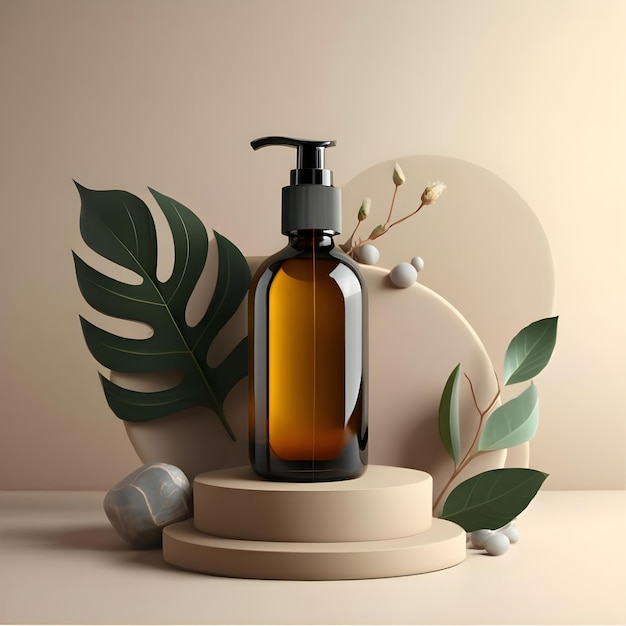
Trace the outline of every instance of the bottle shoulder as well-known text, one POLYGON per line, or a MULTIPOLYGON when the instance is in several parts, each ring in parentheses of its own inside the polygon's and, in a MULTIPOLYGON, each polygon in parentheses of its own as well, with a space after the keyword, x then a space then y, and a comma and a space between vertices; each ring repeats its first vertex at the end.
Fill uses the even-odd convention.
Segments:
POLYGON ((332 273, 337 267, 342 266, 348 269, 350 273, 355 275, 361 285, 365 288, 364 281, 357 262, 347 255, 338 246, 314 249, 298 249, 289 245, 263 260, 258 267, 252 279, 252 284, 256 285, 263 277, 268 278, 278 273, 282 268, 286 270, 291 266, 310 265, 314 259, 318 266, 326 268, 328 274, 332 273))

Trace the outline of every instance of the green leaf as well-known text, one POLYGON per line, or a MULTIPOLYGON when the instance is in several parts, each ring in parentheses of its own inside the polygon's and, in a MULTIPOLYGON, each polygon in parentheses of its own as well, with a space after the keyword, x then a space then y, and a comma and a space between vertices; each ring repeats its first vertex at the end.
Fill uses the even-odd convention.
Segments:
POLYGON ((459 524, 468 532, 483 529, 499 529, 520 514, 534 497, 548 475, 536 470, 524 468, 503 468, 486 471, 470 478, 458 485, 449 495, 444 505, 441 517, 459 524))
POLYGON ((388 228, 386 228, 382 225, 377 225, 371 232, 369 236, 369 239, 374 239, 380 236, 385 233, 388 228))
POLYGON ((172 388, 156 392, 144 392, 125 389, 101 376, 101 380, 108 405, 119 418, 134 422, 153 420, 186 408, 206 407, 214 411, 233 440, 235 436, 224 414, 223 404, 229 391, 247 372, 247 338, 243 339, 217 367, 207 366, 207 353, 214 339, 238 308, 246 295, 250 281, 250 270, 244 257, 232 243, 218 233, 214 232, 218 253, 217 284, 206 311, 199 323, 192 327, 186 323, 185 314, 189 299, 204 268, 208 254, 209 240, 203 224, 188 208, 166 196, 150 189, 169 225, 174 240, 174 261, 171 275, 163 282, 157 278, 157 247, 156 230, 150 210, 140 198, 123 191, 94 191, 77 184, 81 199, 80 231, 85 242, 98 254, 136 273, 142 279, 139 285, 122 282, 100 273, 73 253, 77 280, 83 297, 95 309, 108 316, 147 323, 154 332, 148 339, 131 339, 110 333, 81 318, 82 330, 90 353, 105 367, 119 372, 150 373, 175 369, 184 371, 183 379, 172 388))
POLYGON ((522 329, 513 339, 507 349, 504 362, 504 384, 507 385, 525 381, 530 379, 542 371, 549 361, 556 343, 558 316, 539 320, 522 329))
POLYGON ((478 449, 482 451, 503 449, 519 445, 528 441, 535 435, 538 426, 539 414, 538 394, 536 386, 533 383, 518 397, 508 401, 493 412, 485 424, 478 443, 478 449))
POLYGON ((450 375, 444 388, 440 402, 438 424, 440 437, 446 450, 456 465, 458 461, 460 453, 460 429, 459 406, 459 381, 461 364, 459 363, 454 369, 450 375))

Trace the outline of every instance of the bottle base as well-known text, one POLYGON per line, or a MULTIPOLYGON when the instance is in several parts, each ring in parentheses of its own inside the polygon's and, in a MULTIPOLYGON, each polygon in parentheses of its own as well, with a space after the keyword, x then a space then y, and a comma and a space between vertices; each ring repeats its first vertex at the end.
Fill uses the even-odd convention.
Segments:
POLYGON ((300 460, 285 460, 278 457, 264 446, 259 446, 251 449, 250 462, 252 470, 259 476, 267 480, 279 482, 299 482, 303 483, 340 481, 353 479, 363 475, 367 467, 367 450, 360 450, 356 445, 347 447, 337 459, 324 461, 300 460))
POLYGON ((363 466, 357 471, 351 470, 339 471, 335 469, 316 469, 300 470, 296 469, 292 470, 274 471, 264 471, 252 465, 253 471, 260 477, 267 480, 278 482, 298 482, 302 483, 321 482, 330 482, 355 479, 363 475, 366 470, 367 466, 363 466))

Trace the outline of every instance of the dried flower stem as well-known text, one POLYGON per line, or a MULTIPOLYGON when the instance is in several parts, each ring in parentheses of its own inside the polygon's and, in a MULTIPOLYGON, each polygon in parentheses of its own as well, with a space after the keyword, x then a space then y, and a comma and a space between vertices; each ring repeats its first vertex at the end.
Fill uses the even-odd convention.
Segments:
POLYGON ((406 182, 406 178, 399 163, 395 162, 392 178, 394 185, 394 190, 387 218, 384 224, 376 226, 371 232, 368 238, 354 243, 354 239, 359 223, 365 219, 369 213, 369 209, 371 202, 371 197, 364 198, 363 202, 357 216, 358 222, 350 237, 339 247, 350 256, 354 256, 355 250, 376 239, 384 234, 391 228, 416 214, 423 206, 435 203, 447 186, 439 181, 429 184, 424 190, 420 198, 421 202, 417 209, 394 222, 391 221, 397 193, 400 186, 406 182))
POLYGON ((461 461, 456 465, 452 474, 442 489, 434 503, 433 507, 433 511, 437 508, 444 494, 453 482, 465 467, 481 453, 476 448, 479 437, 487 417, 490 413, 501 395, 501 387, 497 375, 494 370, 497 384, 497 391, 494 397, 486 409, 482 410, 480 409, 471 379, 465 374, 469 384, 474 404, 479 414, 480 421, 474 438, 467 452, 461 461))
POLYGON ((424 206, 425 206, 423 202, 413 211, 402 218, 393 223, 388 225, 387 228, 388 229, 408 219, 419 212, 420 209, 424 206))
MULTIPOLYGON (((357 223, 353 231, 348 239, 346 243, 352 242, 357 231, 361 223, 361 221, 357 221, 357 223)), ((353 248, 349 250, 351 251, 353 248)))
POLYGON ((397 193, 399 185, 397 183, 394 187, 394 190, 390 207, 387 219, 384 225, 383 224, 383 228, 388 227, 389 223, 390 223, 393 210, 397 193))
MULTIPOLYGON (((393 207, 393 202, 392 204, 387 221, 382 227, 379 232, 372 236, 372 235, 365 240, 361 240, 355 244, 353 242, 346 252, 351 256, 356 249, 372 241, 386 233, 391 228, 408 219, 419 212, 420 209, 425 205, 422 201, 417 209, 396 221, 392 223, 389 223, 393 207)), ((349 238, 347 243, 352 241, 354 234, 349 238)), ((394 193, 394 200, 395 198, 395 191, 394 193)), ((396 190, 397 192, 397 185, 396 190)))

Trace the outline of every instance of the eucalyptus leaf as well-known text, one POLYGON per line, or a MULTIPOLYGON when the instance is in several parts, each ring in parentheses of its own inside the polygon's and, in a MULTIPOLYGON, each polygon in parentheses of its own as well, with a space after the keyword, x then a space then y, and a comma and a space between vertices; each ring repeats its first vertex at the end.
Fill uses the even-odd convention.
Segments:
POLYGON ((524 468, 503 468, 486 471, 470 478, 459 484, 448 496, 444 504, 441 517, 456 523, 463 527, 467 533, 482 529, 499 529, 519 515, 533 499, 548 475, 536 470, 524 468))
POLYGON ((206 407, 214 411, 233 441, 235 436, 225 416, 223 405, 229 391, 247 372, 247 338, 243 339, 218 366, 207 366, 207 353, 216 336, 239 307, 246 295, 250 281, 250 270, 241 252, 226 238, 214 232, 218 254, 217 279, 213 295, 200 322, 192 327, 186 323, 185 314, 189 299, 205 266, 209 245, 208 235, 201 221, 187 207, 162 194, 150 189, 167 221, 174 240, 174 263, 170 276, 163 282, 157 278, 157 247, 156 230, 150 210, 141 199, 125 191, 93 191, 76 183, 81 199, 80 230, 85 243, 101 256, 136 273, 141 279, 141 284, 128 284, 102 274, 73 253, 78 285, 85 300, 95 309, 108 316, 147 323, 154 332, 148 339, 131 339, 107 332, 81 317, 81 324, 85 340, 92 355, 105 367, 118 372, 144 373, 183 370, 183 379, 172 388, 155 392, 134 391, 119 386, 101 375, 101 380, 108 404, 115 414, 123 420, 137 422, 152 420, 192 407, 206 407))
POLYGON ((556 343, 558 316, 539 320, 522 329, 511 341, 506 351, 504 363, 504 384, 508 385, 529 380, 543 370, 549 361, 556 343))
POLYGON ((454 369, 450 375, 444 388, 440 402, 438 424, 440 437, 447 452, 456 465, 458 463, 460 452, 460 427, 459 404, 459 386, 460 370, 461 364, 459 363, 454 369))
POLYGON ((496 409, 488 419, 481 433, 478 445, 478 450, 483 451, 504 449, 522 444, 528 441, 535 435, 538 426, 539 414, 538 392, 536 386, 532 383, 519 397, 510 400, 496 409))

